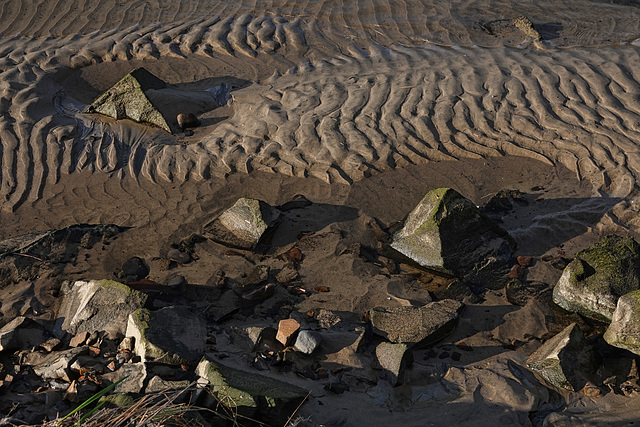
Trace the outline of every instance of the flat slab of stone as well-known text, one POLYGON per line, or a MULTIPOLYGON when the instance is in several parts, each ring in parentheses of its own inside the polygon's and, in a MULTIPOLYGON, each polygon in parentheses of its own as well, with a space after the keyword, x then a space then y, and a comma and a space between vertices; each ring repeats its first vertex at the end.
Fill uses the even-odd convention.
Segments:
POLYGON ((124 334, 128 318, 131 313, 143 307, 148 297, 143 293, 132 289, 128 286, 112 280, 92 280, 86 281, 65 282, 61 290, 62 302, 57 314, 56 333, 65 332, 76 335, 82 332, 106 331, 124 334))
POLYGON ((69 381, 69 369, 70 367, 77 357, 88 353, 88 347, 79 347, 49 354, 45 359, 36 366, 32 367, 35 374, 46 380, 59 379, 64 379, 65 381, 69 381))
POLYGON ((640 289, 640 246, 631 236, 623 237, 612 235, 602 236, 600 241, 577 253, 575 259, 568 264, 553 291, 553 301, 558 305, 566 310, 606 323, 610 322, 617 305, 618 299, 625 294, 640 289))
POLYGON ((581 390, 599 366, 596 353, 586 340, 581 331, 575 323, 570 325, 561 332, 546 342, 528 358, 526 364, 528 368, 553 388, 575 391, 581 390))
POLYGON ((242 371, 213 361, 214 355, 206 355, 196 367, 196 374, 208 381, 212 392, 223 404, 242 413, 252 414, 258 412, 267 419, 280 421, 285 420, 307 395, 307 391, 296 386, 258 374, 242 371))
POLYGON ((243 249, 254 249, 258 243, 268 229, 276 225, 280 216, 280 211, 264 202, 259 200, 247 198, 241 198, 230 208, 224 212, 204 227, 204 235, 212 240, 227 246, 243 249))
POLYGON ((463 303, 453 300, 444 300, 436 302, 432 302, 420 307, 374 308, 370 310, 369 314, 374 333, 394 343, 405 343, 411 346, 427 344, 441 339, 453 330, 463 307, 463 303))
POLYGON ((189 307, 177 306, 172 306, 153 311, 142 309, 138 310, 131 314, 127 323, 126 334, 135 338, 135 353, 141 357, 143 361, 153 361, 158 363, 179 364, 187 364, 199 360, 206 351, 206 342, 207 338, 206 321, 203 315, 189 307))
POLYGON ((430 191, 408 215, 402 228, 393 235, 390 246, 403 255, 426 268, 458 276, 464 276, 473 272, 477 273, 481 270, 508 262, 516 245, 514 240, 470 201, 451 188, 439 188, 430 191))
POLYGON ((640 355, 640 289, 626 294, 619 298, 616 309, 613 314, 611 323, 603 336, 606 342, 610 345, 628 350, 636 354, 640 355))

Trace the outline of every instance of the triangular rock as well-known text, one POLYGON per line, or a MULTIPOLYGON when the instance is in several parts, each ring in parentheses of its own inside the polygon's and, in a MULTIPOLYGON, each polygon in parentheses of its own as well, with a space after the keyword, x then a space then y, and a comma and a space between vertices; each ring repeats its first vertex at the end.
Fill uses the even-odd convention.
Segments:
POLYGON ((167 88, 167 84, 143 68, 137 68, 125 76, 117 83, 94 100, 83 112, 88 113, 100 113, 116 119, 130 119, 137 122, 150 124, 165 130, 171 134, 171 130, 163 114, 154 106, 145 93, 149 90, 155 90, 167 88))

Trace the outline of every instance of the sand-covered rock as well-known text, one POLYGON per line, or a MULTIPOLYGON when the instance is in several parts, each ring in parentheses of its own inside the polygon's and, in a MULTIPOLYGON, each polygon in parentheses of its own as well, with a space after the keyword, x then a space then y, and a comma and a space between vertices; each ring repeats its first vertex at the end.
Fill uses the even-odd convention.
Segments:
POLYGON ((258 412, 267 419, 278 420, 286 419, 307 394, 305 390, 282 381, 254 373, 245 372, 213 361, 214 355, 208 354, 201 360, 196 369, 196 374, 208 381, 211 393, 216 397, 211 403, 216 406, 218 401, 232 409, 244 415, 252 415, 258 412))
POLYGON ((110 331, 124 333, 127 325, 127 319, 131 313, 143 307, 148 297, 143 293, 132 289, 128 286, 112 280, 93 280, 87 281, 64 282, 61 290, 62 301, 57 314, 56 333, 68 332, 75 335, 81 332, 110 331))
POLYGON ((424 267, 442 272, 459 276, 465 276, 471 273, 479 274, 503 265, 510 259, 516 244, 509 235, 483 213, 479 209, 475 204, 451 188, 438 188, 429 192, 409 214, 404 223, 404 227, 393 235, 390 246, 405 256, 424 267))
POLYGON ((204 234, 212 240, 228 246, 244 249, 253 249, 268 230, 276 225, 280 216, 280 211, 264 202, 259 200, 247 198, 241 198, 230 208, 224 212, 204 227, 204 234))
POLYGON ((575 259, 567 265, 553 292, 553 301, 561 307, 565 309, 608 324, 611 320, 620 296, 640 288, 640 246, 631 236, 623 237, 612 235, 607 235, 602 237, 600 241, 577 253, 575 259))
POLYGON ((426 344, 440 339, 452 331, 464 306, 460 302, 453 300, 444 300, 436 302, 432 302, 420 307, 411 306, 392 308, 377 307, 370 310, 369 314, 374 333, 394 343, 404 343, 410 346, 426 344))
POLYGON ((613 314, 611 323, 603 336, 606 342, 613 346, 628 350, 636 354, 640 355, 640 290, 636 290, 620 297, 617 303, 617 306, 613 314))
POLYGON ((185 306, 169 306, 156 311, 150 311, 146 309, 137 310, 129 316, 125 335, 135 337, 135 353, 139 355, 143 361, 154 361, 158 363, 179 364, 187 364, 199 360, 204 353, 207 336, 206 321, 201 313, 185 306))
POLYGON ((552 387, 572 391, 582 390, 588 380, 592 377, 598 366, 598 362, 596 352, 586 340, 582 332, 575 323, 573 323, 549 340, 528 357, 526 364, 528 368, 536 374, 552 387))

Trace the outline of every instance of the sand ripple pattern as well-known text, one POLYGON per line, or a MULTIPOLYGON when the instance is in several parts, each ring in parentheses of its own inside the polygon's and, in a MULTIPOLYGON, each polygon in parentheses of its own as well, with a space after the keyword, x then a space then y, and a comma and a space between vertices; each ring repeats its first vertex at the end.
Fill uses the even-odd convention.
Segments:
POLYGON ((81 171, 97 171, 160 182, 206 179, 239 171, 263 170, 296 176, 314 176, 326 181, 351 183, 377 171, 432 161, 513 154, 568 166, 579 178, 589 180, 597 190, 623 197, 636 192, 635 182, 640 176, 639 54, 635 46, 600 49, 553 50, 454 48, 432 47, 421 49, 400 46, 382 47, 372 42, 333 50, 315 41, 324 36, 313 23, 264 16, 244 15, 231 19, 215 19, 164 26, 155 25, 92 35, 91 43, 73 36, 43 40, 4 39, 0 44, 0 186, 3 208, 11 210, 40 197, 47 183, 59 181, 60 175, 81 171), (77 112, 83 107, 66 96, 51 74, 65 66, 80 67, 97 62, 123 59, 189 55, 245 57, 249 64, 259 55, 291 50, 314 53, 283 76, 233 92, 235 115, 198 143, 184 147, 160 132, 117 124, 109 125, 95 122, 77 112))

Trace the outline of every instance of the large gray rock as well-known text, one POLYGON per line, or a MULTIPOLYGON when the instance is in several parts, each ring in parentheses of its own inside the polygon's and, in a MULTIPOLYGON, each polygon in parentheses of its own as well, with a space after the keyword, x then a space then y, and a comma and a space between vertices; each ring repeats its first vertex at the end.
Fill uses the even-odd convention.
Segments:
POLYGON ((503 267, 510 259, 516 244, 510 236, 483 213, 470 201, 451 188, 439 188, 430 191, 406 218, 403 228, 393 235, 390 246, 394 249, 423 267, 458 276, 465 276, 471 273, 479 274, 503 267))
POLYGON ((0 352, 9 350, 24 349, 39 345, 45 342, 45 329, 43 326, 31 319, 20 316, 8 323, 0 329, 0 352))
POLYGON ((575 259, 568 264, 553 291, 553 301, 562 308, 602 322, 609 323, 616 308, 618 297, 640 288, 640 245, 631 237, 622 237, 614 235, 606 235, 598 242, 588 248, 577 253, 575 259))
POLYGON ((92 280, 86 281, 65 282, 61 288, 62 302, 57 314, 56 331, 57 336, 64 331, 74 335, 82 332, 107 331, 115 333, 124 333, 126 328, 128 318, 131 313, 143 307, 147 299, 146 295, 123 284, 112 280, 92 280))
POLYGON ((611 323, 604 334, 604 338, 606 342, 613 346, 628 350, 636 354, 640 355, 640 289, 626 294, 619 298, 616 309, 613 314, 611 323))
POLYGON ((441 339, 453 330, 463 307, 463 303, 453 300, 443 300, 436 302, 432 302, 421 307, 373 308, 369 314, 374 333, 394 343, 405 343, 411 346, 427 344, 441 339))
POLYGON ((382 342, 376 347, 375 351, 378 362, 383 369, 383 378, 387 380, 393 386, 401 384, 403 381, 404 373, 406 368, 411 366, 413 359, 413 354, 408 345, 403 343, 399 344, 390 343, 386 342, 382 342))
POLYGON ((141 357, 143 361, 154 361, 158 363, 179 364, 187 364, 199 360, 205 352, 207 336, 206 321, 203 315, 189 307, 171 306, 153 312, 146 309, 140 309, 130 315, 127 326, 125 335, 135 337, 135 353, 141 357))
POLYGON ((231 207, 205 226, 204 231, 205 236, 219 243, 229 246, 244 249, 253 249, 258 243, 268 229, 276 225, 280 216, 280 211, 264 202, 259 200, 247 198, 241 198, 231 207))
POLYGON ((526 366, 549 385, 555 388, 573 391, 581 390, 595 372, 598 366, 598 361, 596 352, 589 344, 575 323, 570 325, 561 332, 549 340, 527 358, 526 366))
POLYGON ((252 416, 259 411, 261 417, 281 425, 303 400, 307 394, 306 390, 278 380, 254 373, 250 373, 229 367, 212 360, 212 355, 206 355, 196 367, 196 374, 205 379, 209 382, 210 391, 216 398, 210 403, 215 406, 220 402, 243 415, 252 416))

